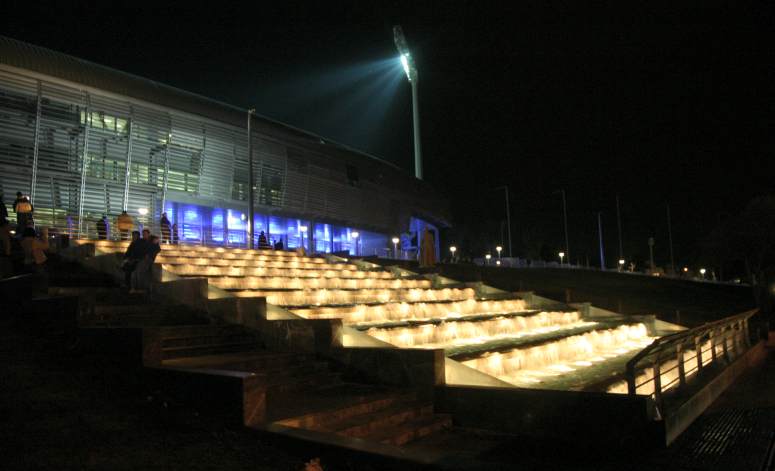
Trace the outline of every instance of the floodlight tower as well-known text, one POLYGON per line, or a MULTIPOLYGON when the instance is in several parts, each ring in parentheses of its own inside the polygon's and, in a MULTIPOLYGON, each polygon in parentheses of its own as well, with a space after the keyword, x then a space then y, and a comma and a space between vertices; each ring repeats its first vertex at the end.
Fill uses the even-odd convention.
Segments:
POLYGON ((395 25, 393 29, 394 42, 399 53, 401 62, 408 79, 411 85, 412 93, 414 140, 415 162, 415 174, 416 178, 421 180, 423 178, 420 136, 419 109, 417 85, 418 79, 418 72, 404 36, 401 26, 395 25))

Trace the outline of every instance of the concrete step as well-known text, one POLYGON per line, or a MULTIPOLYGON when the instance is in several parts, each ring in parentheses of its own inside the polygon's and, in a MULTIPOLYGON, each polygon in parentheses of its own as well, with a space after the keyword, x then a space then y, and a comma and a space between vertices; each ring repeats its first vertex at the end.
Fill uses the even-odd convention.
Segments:
POLYGON ((424 417, 433 415, 433 404, 425 402, 413 402, 405 403, 401 402, 377 411, 352 417, 345 420, 323 425, 325 430, 352 437, 362 438, 367 436, 387 427, 394 427, 411 420, 415 420, 424 417))
POLYGON ((401 446, 418 439, 451 427, 453 422, 450 414, 434 414, 427 416, 422 416, 416 419, 407 421, 391 427, 387 427, 380 429, 364 438, 364 439, 390 445, 401 446))
POLYGON ((164 364, 168 366, 174 366, 190 368, 231 369, 236 368, 254 368, 255 370, 290 367, 308 362, 316 362, 315 355, 266 351, 228 353, 211 355, 203 355, 195 357, 166 360, 164 364))
POLYGON ((264 377, 268 400, 274 395, 283 395, 294 392, 304 391, 325 386, 330 386, 342 383, 340 374, 326 370, 318 372, 306 374, 302 376, 290 376, 280 375, 276 376, 268 375, 259 375, 264 377))
POLYGON ((327 404, 321 405, 306 413, 285 418, 278 421, 279 424, 292 427, 319 430, 323 428, 326 424, 343 422, 351 418, 375 412, 403 402, 415 400, 415 393, 375 392, 363 396, 349 397, 344 396, 339 400, 334 399, 327 404))
POLYGON ((238 352, 246 352, 253 351, 259 348, 258 342, 252 341, 236 341, 232 342, 223 342, 193 345, 186 345, 175 347, 167 347, 162 349, 162 356, 164 360, 176 358, 215 354, 215 353, 238 352))

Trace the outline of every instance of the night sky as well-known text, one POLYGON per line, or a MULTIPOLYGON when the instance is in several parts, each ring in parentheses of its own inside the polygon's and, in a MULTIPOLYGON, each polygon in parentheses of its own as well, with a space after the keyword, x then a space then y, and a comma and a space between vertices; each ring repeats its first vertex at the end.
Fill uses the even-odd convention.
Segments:
POLYGON ((303 3, 250 10, 247 3, 216 2, 204 9, 191 2, 166 7, 86 8, 74 4, 40 7, 7 3, 0 34, 44 46, 243 107, 357 148, 412 171, 413 160, 410 88, 396 59, 391 27, 401 23, 418 65, 425 179, 450 198, 457 228, 446 238, 478 256, 499 241, 499 220, 504 218, 503 193, 492 190, 502 184, 510 187, 515 255, 556 253, 563 244, 561 189, 567 190, 571 260, 597 264, 597 211, 602 211, 607 264, 614 267, 618 254, 615 197, 620 194, 625 257, 645 260, 649 235, 656 239, 655 254, 658 265, 668 262, 666 204, 670 203, 677 264, 699 263, 701 239, 722 219, 740 211, 749 198, 775 189, 774 51, 772 34, 773 12, 764 1, 759 8, 644 10, 590 11, 570 1, 555 7, 482 8, 497 2, 391 2, 379 7, 362 3, 311 6, 303 3))

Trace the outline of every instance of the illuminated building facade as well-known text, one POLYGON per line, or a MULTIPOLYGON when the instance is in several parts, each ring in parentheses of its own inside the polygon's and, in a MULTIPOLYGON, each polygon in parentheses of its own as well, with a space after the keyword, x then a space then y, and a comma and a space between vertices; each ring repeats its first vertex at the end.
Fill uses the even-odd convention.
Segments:
MULTIPOLYGON (((106 214, 111 224, 124 209, 141 225, 152 227, 157 233, 160 214, 165 211, 184 242, 246 246, 248 229, 248 111, 47 49, 0 36, 0 190, 9 206, 18 190, 31 197, 36 223, 76 236, 96 238, 96 221, 106 214)), ((391 237, 401 235, 410 256, 419 232, 427 228, 435 233, 438 246, 438 229, 448 225, 448 204, 427 185, 394 165, 276 121, 253 115, 251 125, 256 239, 262 230, 270 241, 282 241, 286 248, 304 246, 317 252, 346 252, 363 255, 386 255, 392 253, 391 237)))

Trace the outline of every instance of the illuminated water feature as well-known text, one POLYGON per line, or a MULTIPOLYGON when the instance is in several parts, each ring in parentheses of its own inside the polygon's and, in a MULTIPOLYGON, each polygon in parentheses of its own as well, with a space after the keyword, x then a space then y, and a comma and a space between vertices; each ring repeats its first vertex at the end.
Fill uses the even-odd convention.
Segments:
POLYGON ((516 299, 504 300, 484 300, 468 299, 464 301, 429 303, 387 303, 376 305, 359 305, 336 307, 317 307, 292 309, 294 313, 307 318, 341 318, 346 325, 362 325, 419 320, 438 319, 453 319, 471 315, 488 314, 494 315, 526 311, 525 301, 516 299))
POLYGON ((531 347, 501 352, 488 353, 474 359, 463 361, 464 364, 509 383, 522 387, 539 387, 543 379, 560 376, 629 353, 634 353, 648 346, 655 338, 649 336, 645 324, 622 325, 614 329, 598 330, 553 341, 531 347))
POLYGON ((496 340, 517 339, 549 333, 594 326, 596 323, 581 320, 578 312, 542 312, 532 315, 523 315, 506 317, 502 316, 478 321, 455 321, 391 328, 369 328, 366 333, 378 339, 400 347, 446 348, 489 343, 496 340))
MULTIPOLYGON (((476 299, 474 290, 467 288, 431 289, 431 280, 407 278, 384 270, 366 271, 351 263, 331 263, 320 257, 307 257, 291 252, 255 251, 189 246, 164 246, 157 260, 170 272, 182 276, 207 276, 211 285, 241 297, 265 296, 270 304, 295 307, 291 311, 306 318, 341 318, 344 324, 364 329, 368 335, 401 348, 444 348, 452 355, 465 356, 464 364, 517 386, 541 387, 552 379, 582 375, 580 382, 595 381, 592 366, 603 365, 608 369, 652 342, 643 324, 606 328, 582 318, 579 312, 527 312, 525 302, 519 299, 489 300, 476 299), (526 343, 531 346, 513 348, 526 343)), ((651 394, 653 372, 646 368, 638 378, 638 393, 651 394)), ((669 361, 662 366, 662 389, 672 387, 675 382, 669 361)), ((684 353, 687 374, 696 374, 694 354, 688 351, 684 353)), ((622 382, 609 386, 608 392, 626 392, 626 385, 622 382)), ((99 243, 99 247, 123 250, 123 245, 99 243)))

